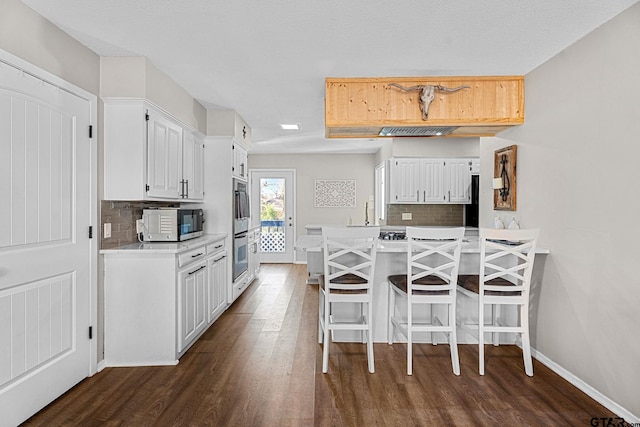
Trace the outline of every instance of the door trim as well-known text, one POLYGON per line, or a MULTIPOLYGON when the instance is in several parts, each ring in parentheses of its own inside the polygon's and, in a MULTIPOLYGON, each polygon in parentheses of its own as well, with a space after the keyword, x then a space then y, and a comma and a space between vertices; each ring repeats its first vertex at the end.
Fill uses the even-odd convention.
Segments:
MULTIPOLYGON (((282 172, 291 173, 292 177, 292 187, 291 192, 293 196, 292 207, 293 214, 292 237, 291 247, 292 253, 290 261, 295 264, 296 262, 297 254, 294 248, 295 244, 295 239, 297 239, 297 176, 296 169, 290 168, 251 168, 249 171, 249 183, 252 189, 253 183, 253 173, 269 173, 273 172, 275 173, 282 172)), ((252 221, 251 227, 259 225, 259 212, 251 210, 252 218, 254 218, 254 213, 258 214, 252 221)), ((251 194, 251 204, 254 208, 260 205, 254 198, 259 196, 251 194)))

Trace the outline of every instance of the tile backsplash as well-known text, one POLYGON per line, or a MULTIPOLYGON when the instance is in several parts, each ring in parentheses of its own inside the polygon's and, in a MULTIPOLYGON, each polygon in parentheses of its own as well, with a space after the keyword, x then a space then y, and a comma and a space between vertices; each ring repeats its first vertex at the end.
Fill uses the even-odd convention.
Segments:
POLYGON ((113 201, 103 200, 101 203, 101 219, 100 234, 101 238, 100 243, 102 249, 111 249, 119 246, 137 242, 138 240, 136 233, 136 220, 142 218, 142 213, 143 209, 151 207, 177 207, 180 205, 175 203, 131 201, 113 201), (104 223, 111 223, 111 238, 104 238, 104 223))
POLYGON ((389 204, 387 207, 387 225, 406 226, 460 226, 464 225, 464 205, 456 204, 389 204), (402 220, 402 213, 411 213, 412 220, 402 220))

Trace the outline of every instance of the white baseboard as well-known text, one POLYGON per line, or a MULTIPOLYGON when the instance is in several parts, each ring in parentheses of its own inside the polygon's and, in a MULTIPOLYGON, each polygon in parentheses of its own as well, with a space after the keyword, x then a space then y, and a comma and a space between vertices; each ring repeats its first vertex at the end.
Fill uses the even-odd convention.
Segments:
MULTIPOLYGON (((559 375, 573 385, 614 413, 618 416, 624 419, 626 423, 633 424, 640 424, 640 417, 634 415, 630 412, 577 377, 544 355, 533 348, 531 348, 532 357, 559 375)), ((601 414, 591 414, 597 418, 601 414)))
POLYGON ((106 364, 104 360, 104 359, 99 362, 98 363, 96 368, 97 370, 97 372, 101 372, 102 370, 106 368, 106 364))

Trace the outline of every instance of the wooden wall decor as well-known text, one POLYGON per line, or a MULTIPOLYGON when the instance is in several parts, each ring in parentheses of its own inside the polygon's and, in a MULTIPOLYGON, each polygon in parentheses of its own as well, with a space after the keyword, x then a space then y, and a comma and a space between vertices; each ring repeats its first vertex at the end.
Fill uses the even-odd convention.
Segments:
MULTIPOLYGON (((388 127, 399 127, 416 129, 449 127, 453 129, 448 137, 467 137, 492 136, 501 131, 524 123, 524 76, 464 76, 450 77, 431 77, 359 78, 325 78, 325 132, 327 138, 375 138, 388 136, 382 130, 388 127), (407 88, 428 86, 452 88, 469 87, 452 93, 436 92, 428 110, 428 120, 424 118, 421 109, 421 91, 399 91, 398 86, 407 88)), ((423 136, 419 132, 408 136, 423 136)))
POLYGON ((503 190, 494 189, 494 210, 499 210, 516 211, 517 182, 516 178, 517 172, 517 146, 513 145, 495 151, 494 156, 494 178, 503 178, 503 190))

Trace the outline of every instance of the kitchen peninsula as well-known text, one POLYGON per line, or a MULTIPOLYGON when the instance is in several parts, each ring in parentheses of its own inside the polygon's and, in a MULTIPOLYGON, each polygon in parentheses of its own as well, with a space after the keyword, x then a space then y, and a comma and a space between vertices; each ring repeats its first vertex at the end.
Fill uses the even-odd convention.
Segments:
MULTIPOLYGON (((407 242, 403 240, 388 240, 381 238, 378 242, 373 297, 373 334, 374 342, 387 342, 388 287, 387 276, 395 274, 406 274, 406 258, 407 242)), ((311 261, 307 264, 309 279, 308 283, 318 282, 312 280, 322 273, 323 266, 322 253, 322 236, 318 234, 308 234, 299 237, 295 244, 295 250, 306 252, 311 261)), ((477 318, 478 312, 477 300, 458 292, 457 306, 458 344, 477 344, 477 339, 461 326, 477 318)), ((466 232, 462 247, 459 274, 478 274, 480 261, 480 254, 478 230, 470 227, 466 232)), ((532 281, 532 290, 540 286, 542 282, 543 263, 541 257, 549 253, 549 249, 537 248, 532 281)), ((346 304, 341 304, 333 314, 337 316, 354 317, 358 311, 355 303, 351 308, 346 304)), ((361 341, 359 334, 342 331, 336 331, 337 341, 361 341)), ((405 227, 384 227, 382 231, 401 233, 405 227)), ((505 313, 507 322, 513 321, 518 314, 514 311, 505 313)), ((514 342, 515 334, 508 334, 509 338, 500 341, 508 344, 514 342)), ((416 342, 426 341, 426 337, 420 337, 416 342)), ((315 231, 317 227, 313 227, 307 230, 315 231)), ((431 313, 424 313, 426 318, 431 313)))

